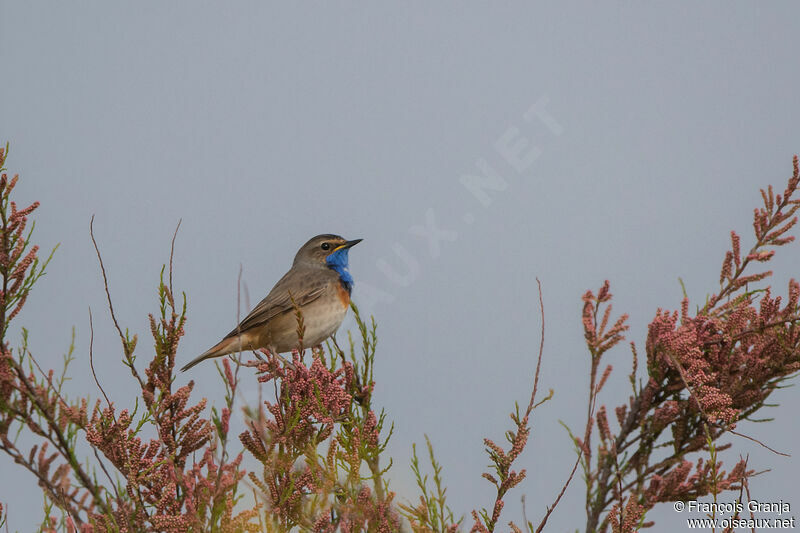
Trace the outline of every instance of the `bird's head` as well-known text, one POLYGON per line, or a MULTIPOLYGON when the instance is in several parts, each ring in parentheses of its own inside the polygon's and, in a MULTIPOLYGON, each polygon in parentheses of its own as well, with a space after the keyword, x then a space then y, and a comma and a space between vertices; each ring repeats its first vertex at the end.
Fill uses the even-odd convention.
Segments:
POLYGON ((349 241, 337 235, 331 234, 322 234, 314 237, 304 244, 297 253, 294 260, 294 264, 304 264, 323 265, 336 269, 339 267, 346 269, 348 264, 348 252, 351 247, 359 243, 362 239, 351 240, 349 241))

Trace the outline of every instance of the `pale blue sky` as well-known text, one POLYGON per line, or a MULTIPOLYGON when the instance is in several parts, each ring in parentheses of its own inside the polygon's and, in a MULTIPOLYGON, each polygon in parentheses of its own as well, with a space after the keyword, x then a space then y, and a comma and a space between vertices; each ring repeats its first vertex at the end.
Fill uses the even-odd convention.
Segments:
MULTIPOLYGON (((76 326, 77 355, 70 390, 98 395, 88 373, 88 307, 94 311, 97 371, 120 406, 131 402, 134 389, 119 360, 121 351, 105 309, 101 278, 87 230, 93 213, 121 323, 147 339, 147 313, 156 309, 156 285, 176 222, 183 220, 176 247, 175 286, 188 294, 189 320, 178 359, 185 363, 230 331, 236 320, 236 281, 240 266, 254 304, 288 268, 298 247, 314 234, 331 232, 365 240, 350 253, 355 300, 378 318, 380 336, 375 400, 397 425, 391 445, 393 488, 407 498, 416 497, 408 464, 412 445, 430 435, 443 466, 451 504, 460 513, 493 503, 492 487, 480 477, 487 464, 481 438, 502 439, 513 403, 529 396, 539 329, 535 276, 543 282, 547 327, 542 386, 555 389, 555 399, 536 413, 532 441, 519 463, 529 476, 508 498, 503 520, 521 520, 520 496, 526 493, 530 518, 541 517, 575 458, 559 419, 577 428, 583 418, 589 362, 580 327, 581 294, 610 278, 617 311, 631 313, 630 339, 643 346, 646 325, 659 307, 679 307, 681 277, 694 303, 713 290, 732 227, 747 237, 760 186, 786 184, 793 154, 800 151, 796 3, 711 2, 698 5, 573 2, 543 4, 427 3, 292 6, 261 2, 0 2, 0 140, 13 143, 9 167, 22 175, 17 199, 41 202, 35 235, 45 249, 61 243, 51 267, 15 324, 31 329, 31 348, 42 363, 56 366, 76 326), (494 171, 497 188, 475 195, 464 184, 482 168, 494 171), (529 142, 515 168, 499 147, 522 138, 529 142), (431 225, 447 232, 433 248, 417 228, 431 225)), ((796 389, 776 393, 775 423, 748 429, 793 458, 778 458, 740 439, 733 441, 737 453, 751 453, 751 466, 774 470, 752 481, 751 490, 763 501, 786 499, 800 510, 796 389)), ((11 529, 32 530, 41 500, 34 481, 2 458, 2 472, 16 481, 0 485, 0 500, 9 506, 11 529)), ((584 487, 578 478, 550 522, 554 532, 584 527, 584 487)), ((628 352, 622 347, 608 356, 618 369, 603 398, 611 407, 625 401, 628 352)), ((211 364, 192 370, 197 393, 218 404, 224 395, 211 364)), ((800 247, 779 252, 774 283, 782 294, 789 276, 799 276, 800 247)), ((653 512, 658 531, 683 530, 682 517, 667 507, 653 512)))

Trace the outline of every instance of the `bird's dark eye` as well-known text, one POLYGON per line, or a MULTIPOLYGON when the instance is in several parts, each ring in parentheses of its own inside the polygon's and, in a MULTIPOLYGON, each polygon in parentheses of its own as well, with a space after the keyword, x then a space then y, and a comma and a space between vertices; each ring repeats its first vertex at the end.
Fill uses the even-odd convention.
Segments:
POLYGON ((321 248, 324 250, 329 250, 331 246, 330 243, 326 242, 324 242, 323 244, 322 242, 321 248))

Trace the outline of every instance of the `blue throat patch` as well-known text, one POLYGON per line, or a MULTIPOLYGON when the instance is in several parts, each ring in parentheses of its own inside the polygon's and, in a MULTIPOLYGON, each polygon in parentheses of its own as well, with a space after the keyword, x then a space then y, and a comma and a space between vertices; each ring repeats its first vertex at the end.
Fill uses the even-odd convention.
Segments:
POLYGON ((327 266, 338 273, 342 284, 348 292, 351 292, 354 285, 354 281, 349 271, 348 254, 350 248, 345 248, 334 252, 327 256, 326 261, 327 266))

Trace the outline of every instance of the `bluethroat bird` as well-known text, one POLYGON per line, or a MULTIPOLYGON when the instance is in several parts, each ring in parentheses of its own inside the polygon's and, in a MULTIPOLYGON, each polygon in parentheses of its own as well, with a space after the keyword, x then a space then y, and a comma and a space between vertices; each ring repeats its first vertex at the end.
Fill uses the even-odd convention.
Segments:
POLYGON ((350 248, 359 243, 362 239, 348 241, 337 235, 323 234, 312 238, 300 248, 289 271, 281 278, 265 298, 227 335, 218 343, 183 367, 183 372, 204 360, 246 350, 268 349, 277 354, 291 351, 299 346, 295 303, 302 314, 305 329, 302 343, 307 346, 317 346, 336 332, 343 320, 350 303, 350 296, 354 283, 348 268, 348 253, 350 248))

